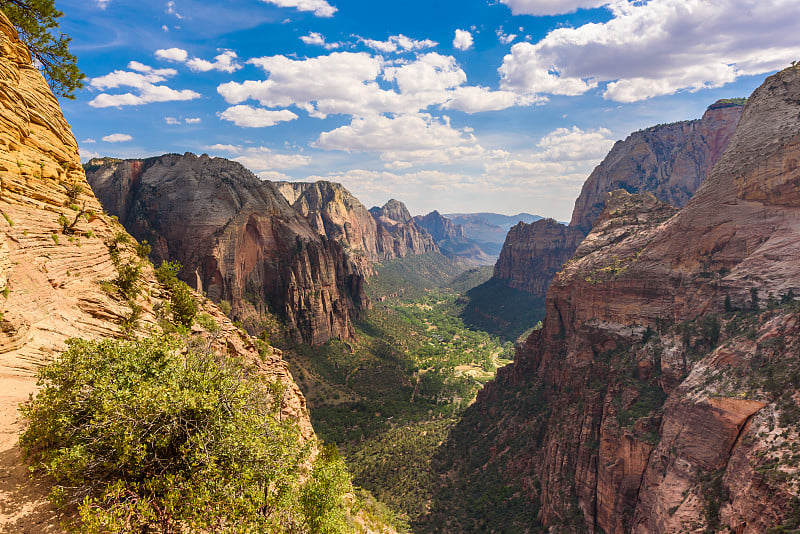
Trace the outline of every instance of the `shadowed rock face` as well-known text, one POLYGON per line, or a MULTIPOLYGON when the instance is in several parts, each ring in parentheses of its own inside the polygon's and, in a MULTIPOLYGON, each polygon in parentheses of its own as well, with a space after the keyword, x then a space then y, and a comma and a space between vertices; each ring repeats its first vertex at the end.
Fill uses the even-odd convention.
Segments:
POLYGON ((572 255, 581 241, 588 233, 603 209, 606 194, 619 188, 631 193, 653 193, 657 199, 677 207, 685 206, 725 150, 736 128, 743 109, 743 105, 718 103, 709 107, 701 119, 657 126, 633 133, 626 140, 617 142, 608 155, 587 179, 577 200, 569 227, 564 227, 552 220, 541 220, 528 225, 518 225, 509 233, 495 269, 495 277, 506 281, 510 287, 544 297, 552 278, 572 255))
POLYGON ((165 156, 143 160, 112 161, 94 160, 87 166, 89 180, 106 209, 119 217, 120 222, 137 238, 152 243, 152 256, 157 264, 164 260, 178 260, 183 266, 180 276, 191 285, 205 292, 213 301, 228 300, 234 305, 235 315, 244 318, 250 305, 279 314, 298 340, 320 345, 333 337, 346 338, 353 334, 351 321, 367 303, 363 288, 363 278, 337 242, 321 236, 290 206, 272 183, 261 181, 239 164, 223 159, 188 154, 165 156))
POLYGON ((418 226, 403 203, 392 198, 382 207, 374 207, 369 210, 379 225, 379 233, 388 234, 389 239, 383 238, 386 242, 391 244, 392 257, 402 258, 410 255, 423 254, 429 252, 440 252, 432 236, 418 226))
POLYGON ((765 532, 792 514, 800 471, 792 465, 774 468, 799 440, 795 415, 800 385, 793 377, 776 389, 765 366, 800 370, 800 319, 796 306, 737 317, 723 313, 726 296, 737 308, 749 307, 753 290, 763 304, 769 295, 800 294, 800 174, 795 163, 800 160, 800 68, 792 67, 769 78, 752 95, 726 151, 687 205, 679 211, 652 196, 617 191, 606 196, 605 207, 590 233, 550 286, 543 329, 533 333, 508 367, 482 391, 474 410, 497 423, 464 432, 498 436, 493 451, 517 451, 485 459, 537 505, 536 519, 545 527, 585 527, 606 532, 680 532, 695 529, 728 527, 736 532, 765 532), (524 390, 540 394, 535 406, 524 405, 524 390), (751 321, 749 334, 737 326, 736 320, 751 321))

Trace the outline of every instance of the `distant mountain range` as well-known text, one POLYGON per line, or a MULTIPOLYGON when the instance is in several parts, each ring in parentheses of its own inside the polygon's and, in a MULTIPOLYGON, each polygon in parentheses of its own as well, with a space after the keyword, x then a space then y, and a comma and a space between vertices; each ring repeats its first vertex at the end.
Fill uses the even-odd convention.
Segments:
POLYGON ((544 217, 527 213, 522 213, 515 215, 507 215, 494 213, 483 212, 479 213, 457 213, 443 215, 457 225, 461 225, 468 240, 484 244, 483 250, 491 255, 498 256, 504 242, 509 229, 519 222, 532 223, 544 217))

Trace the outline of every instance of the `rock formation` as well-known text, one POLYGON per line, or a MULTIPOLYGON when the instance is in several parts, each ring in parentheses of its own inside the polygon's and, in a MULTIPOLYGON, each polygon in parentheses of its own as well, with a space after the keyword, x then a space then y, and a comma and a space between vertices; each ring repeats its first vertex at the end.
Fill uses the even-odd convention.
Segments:
POLYGON ((454 224, 451 220, 443 216, 438 211, 434 211, 424 216, 415 216, 414 220, 418 226, 426 230, 437 242, 447 240, 464 241, 468 240, 462 226, 454 224))
POLYGON ((576 202, 570 224, 566 228, 552 220, 537 221, 529 225, 516 226, 508 235, 495 270, 495 277, 506 281, 510 287, 530 292, 537 296, 544 297, 552 277, 572 255, 581 241, 587 234, 602 210, 606 193, 621 188, 631 193, 653 192, 655 197, 676 207, 685 206, 724 151, 734 133, 744 106, 737 101, 720 101, 709 107, 701 119, 657 126, 633 133, 626 140, 617 142, 607 156, 594 170, 586 181, 576 202))
POLYGON ((87 166, 87 176, 102 204, 138 239, 151 242, 153 261, 176 260, 183 265, 180 277, 216 302, 227 300, 233 305, 234 315, 246 322, 267 311, 276 313, 283 319, 296 340, 320 345, 332 338, 347 338, 353 334, 352 320, 368 304, 363 287, 364 280, 339 243, 321 235, 310 226, 308 221, 290 206, 274 184, 262 181, 238 163, 219 158, 188 154, 165 156, 143 160, 92 160, 87 166))
MULTIPOLYGON (((86 180, 74 136, 44 78, 32 64, 30 53, 7 18, 0 12, 0 204, 0 396, 0 532, 50 532, 58 529, 58 520, 46 500, 49 489, 44 481, 32 482, 16 443, 22 425, 17 408, 37 388, 34 376, 38 368, 66 348, 65 339, 72 337, 91 339, 121 336, 120 323, 131 317, 131 305, 100 285, 119 276, 109 246, 125 229, 105 214, 86 180)), ((296 418, 306 439, 314 436, 302 394, 295 384, 279 351, 266 351, 261 359, 253 340, 234 327, 214 305, 201 304, 221 327, 214 346, 219 350, 239 354, 271 379, 278 379, 288 386, 283 401, 283 413, 296 418)), ((141 334, 157 323, 153 310, 164 297, 150 267, 144 266, 138 282, 145 289, 134 302, 142 307, 138 330, 141 334)), ((123 262, 137 258, 132 245, 117 246, 123 262)), ((195 334, 203 335, 202 329, 195 327, 195 334)))
POLYGON ((552 219, 543 219, 530 224, 520 222, 509 230, 505 244, 495 265, 494 278, 505 281, 509 287, 522 290, 537 296, 545 295, 549 284, 553 277, 571 257, 585 236, 584 232, 576 228, 564 225, 552 219))
POLYGON ((528 528, 648 533, 731 529, 735 532, 767 532, 770 528, 797 529, 799 471, 794 450, 799 436, 800 346, 800 306, 792 297, 800 293, 800 176, 800 104, 800 68, 794 66, 771 77, 752 94, 729 146, 687 206, 679 211, 650 195, 611 192, 591 232, 549 287, 544 327, 531 335, 514 360, 479 396, 468 425, 452 434, 452 440, 467 439, 470 450, 443 468, 460 472, 454 492, 477 486, 490 473, 503 473, 502 487, 524 499, 528 528), (482 452, 475 443, 492 436, 491 448, 482 452))
POLYGON ((382 207, 374 207, 369 210, 381 228, 391 236, 391 257, 403 258, 410 255, 421 254, 429 252, 438 252, 439 250, 432 236, 418 226, 403 203, 392 198, 382 207))

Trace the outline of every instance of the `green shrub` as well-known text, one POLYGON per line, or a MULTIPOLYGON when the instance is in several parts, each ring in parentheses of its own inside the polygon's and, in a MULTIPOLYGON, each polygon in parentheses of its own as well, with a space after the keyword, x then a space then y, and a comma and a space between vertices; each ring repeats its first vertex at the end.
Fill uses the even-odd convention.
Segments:
POLYGON ((180 263, 176 261, 163 261, 159 267, 155 271, 155 275, 159 283, 171 290, 178 281, 177 274, 181 269, 182 267, 180 263))
POLYGON ((145 259, 150 255, 152 249, 150 244, 144 239, 141 243, 137 244, 136 249, 137 254, 140 258, 145 259))
POLYGON ((36 398, 21 409, 29 424, 19 443, 35 469, 52 476, 56 484, 52 497, 59 506, 78 504, 81 532, 342 532, 342 492, 350 488, 342 462, 326 451, 315 464, 310 477, 303 466, 310 457, 310 446, 301 444, 295 422, 280 417, 282 388, 242 369, 241 361, 180 346, 176 341, 163 337, 130 342, 69 340, 67 351, 39 372, 42 388, 36 398))
POLYGON ((134 299, 137 295, 139 291, 139 277, 141 273, 141 266, 137 263, 128 263, 124 264, 118 265, 118 277, 112 282, 127 299, 134 299))
POLYGON ((207 313, 202 313, 196 316, 197 323, 206 330, 210 332, 216 332, 220 330, 219 326, 216 322, 212 316, 207 313))
POLYGON ((225 300, 221 300, 219 304, 220 309, 226 316, 230 316, 232 309, 231 303, 229 301, 225 300))
POLYGON ((170 300, 173 316, 173 320, 175 323, 190 327, 197 312, 197 305, 193 297, 190 288, 184 283, 178 280, 173 287, 170 300))

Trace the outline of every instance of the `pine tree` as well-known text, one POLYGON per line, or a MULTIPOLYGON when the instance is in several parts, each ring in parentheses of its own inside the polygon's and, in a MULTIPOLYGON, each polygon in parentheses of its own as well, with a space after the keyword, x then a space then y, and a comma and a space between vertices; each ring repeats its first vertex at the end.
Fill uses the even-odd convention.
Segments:
POLYGON ((20 38, 29 48, 35 65, 39 68, 55 94, 72 99, 76 90, 83 87, 83 74, 77 66, 77 58, 69 52, 70 37, 60 32, 58 20, 64 14, 55 8, 54 0, 0 0, 0 8, 19 32, 20 38))

